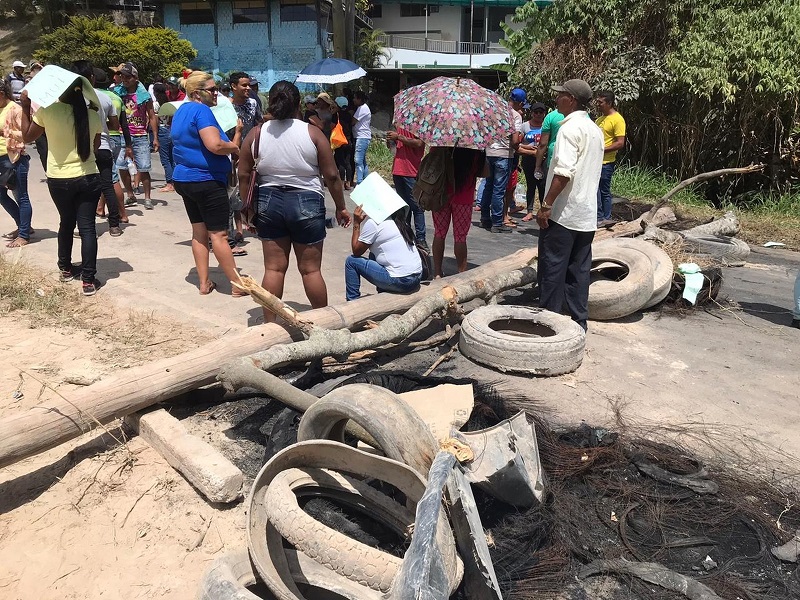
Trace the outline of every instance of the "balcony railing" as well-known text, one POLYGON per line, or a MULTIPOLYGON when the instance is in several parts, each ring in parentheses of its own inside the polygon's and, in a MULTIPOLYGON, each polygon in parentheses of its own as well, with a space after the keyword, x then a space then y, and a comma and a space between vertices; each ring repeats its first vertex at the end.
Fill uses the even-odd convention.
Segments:
POLYGON ((390 34, 384 34, 379 37, 379 41, 383 46, 392 48, 435 52, 449 54, 481 54, 486 53, 486 44, 483 42, 463 42, 447 40, 440 40, 412 37, 390 34))

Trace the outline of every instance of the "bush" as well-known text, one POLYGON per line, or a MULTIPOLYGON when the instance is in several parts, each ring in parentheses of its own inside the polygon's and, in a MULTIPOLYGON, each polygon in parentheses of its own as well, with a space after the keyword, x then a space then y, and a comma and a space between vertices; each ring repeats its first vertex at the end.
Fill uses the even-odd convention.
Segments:
POLYGON ((157 75, 167 76, 178 73, 196 57, 197 53, 189 41, 180 39, 176 31, 158 27, 148 27, 133 30, 118 26, 105 17, 79 17, 72 17, 68 24, 42 36, 40 40, 40 48, 33 54, 36 59, 45 63, 67 66, 75 60, 85 59, 91 61, 98 67, 116 66, 127 61, 133 62, 137 68, 141 80, 150 81, 157 75))

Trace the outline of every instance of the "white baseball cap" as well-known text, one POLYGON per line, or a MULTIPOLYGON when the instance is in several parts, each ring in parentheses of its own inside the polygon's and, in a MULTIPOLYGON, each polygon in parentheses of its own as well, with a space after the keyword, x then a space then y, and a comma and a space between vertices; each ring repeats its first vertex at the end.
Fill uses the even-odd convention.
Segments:
POLYGON ((21 61, 17 60, 15 61, 14 61, 12 66, 13 68, 20 67, 25 68, 26 66, 26 64, 21 61))

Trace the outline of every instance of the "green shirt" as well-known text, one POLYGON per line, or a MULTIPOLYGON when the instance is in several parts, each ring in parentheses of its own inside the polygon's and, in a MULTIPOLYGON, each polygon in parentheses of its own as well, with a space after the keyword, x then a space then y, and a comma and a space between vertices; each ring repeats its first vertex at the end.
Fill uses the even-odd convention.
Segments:
POLYGON ((554 110, 547 114, 543 122, 541 134, 549 134, 549 135, 546 163, 553 154, 555 146, 557 134, 562 122, 565 117, 558 110, 554 110))

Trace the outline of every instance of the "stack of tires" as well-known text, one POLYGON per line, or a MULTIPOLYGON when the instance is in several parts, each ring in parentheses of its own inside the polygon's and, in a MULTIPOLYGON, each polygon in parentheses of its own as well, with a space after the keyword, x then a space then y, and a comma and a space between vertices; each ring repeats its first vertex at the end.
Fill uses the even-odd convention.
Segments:
POLYGON ((589 318, 593 320, 612 320, 622 318, 641 310, 655 306, 664 300, 670 292, 673 276, 674 266, 669 256, 659 247, 645 240, 622 238, 613 238, 593 244, 592 252, 592 272, 589 290, 589 318))

